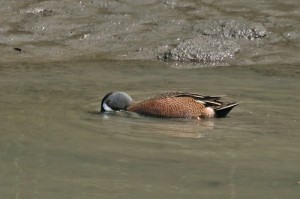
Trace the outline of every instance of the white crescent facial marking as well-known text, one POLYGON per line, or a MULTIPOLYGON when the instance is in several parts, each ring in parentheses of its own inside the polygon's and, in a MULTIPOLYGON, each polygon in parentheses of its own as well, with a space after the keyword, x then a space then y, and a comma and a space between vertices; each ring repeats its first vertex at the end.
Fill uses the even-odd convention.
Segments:
POLYGON ((113 109, 111 109, 104 101, 103 105, 102 105, 105 111, 113 111, 113 109))

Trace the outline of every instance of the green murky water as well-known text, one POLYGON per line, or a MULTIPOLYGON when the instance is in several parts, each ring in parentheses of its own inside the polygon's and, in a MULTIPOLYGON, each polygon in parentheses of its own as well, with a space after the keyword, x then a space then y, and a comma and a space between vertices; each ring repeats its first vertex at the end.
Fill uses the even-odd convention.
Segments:
POLYGON ((30 64, 1 64, 0 95, 0 129, 1 135, 0 144, 1 178, 0 187, 2 198, 246 198, 298 198, 300 194, 300 173, 299 98, 299 66, 292 65, 280 66, 258 66, 246 67, 238 66, 180 70, 160 62, 124 61, 101 61, 93 62, 30 64), (99 109, 101 99, 107 91, 120 90, 128 92, 136 101, 162 92, 173 90, 198 92, 205 94, 227 94, 227 99, 240 101, 241 105, 234 109, 228 118, 205 121, 162 119, 137 116, 124 113, 103 115, 95 114, 99 109))

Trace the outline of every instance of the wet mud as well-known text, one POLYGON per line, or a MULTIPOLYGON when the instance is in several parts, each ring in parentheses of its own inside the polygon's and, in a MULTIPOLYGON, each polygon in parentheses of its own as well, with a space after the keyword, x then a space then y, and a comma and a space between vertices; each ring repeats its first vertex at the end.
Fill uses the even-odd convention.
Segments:
POLYGON ((241 65, 283 63, 294 63, 300 60, 297 51, 300 42, 299 7, 297 0, 277 4, 273 1, 247 3, 247 8, 241 1, 231 1, 231 3, 208 1, 118 1, 99 0, 79 1, 72 0, 56 1, 44 1, 26 0, 21 2, 17 1, 3 1, 1 5, 0 32, 1 60, 6 62, 15 61, 31 61, 84 60, 110 59, 119 60, 155 60, 189 62, 197 62, 206 65, 226 65, 230 64, 241 65))

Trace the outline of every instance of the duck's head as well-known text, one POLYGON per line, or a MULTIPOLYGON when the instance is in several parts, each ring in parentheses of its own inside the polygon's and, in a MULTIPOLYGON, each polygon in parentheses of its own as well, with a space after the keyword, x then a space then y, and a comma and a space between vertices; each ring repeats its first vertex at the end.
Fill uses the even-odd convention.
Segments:
POLYGON ((115 91, 116 92, 111 92, 105 95, 101 103, 101 112, 112 111, 126 110, 128 106, 130 106, 132 102, 132 98, 127 94, 123 92, 115 91))

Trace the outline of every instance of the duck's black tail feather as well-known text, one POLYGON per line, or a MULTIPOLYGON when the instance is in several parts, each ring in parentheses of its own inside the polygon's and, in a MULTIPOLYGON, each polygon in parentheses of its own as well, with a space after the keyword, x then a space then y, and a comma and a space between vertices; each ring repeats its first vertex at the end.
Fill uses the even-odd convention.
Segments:
POLYGON ((223 106, 219 107, 215 109, 214 108, 216 115, 216 117, 226 117, 229 112, 236 106, 239 104, 235 102, 231 103, 230 103, 223 106))

